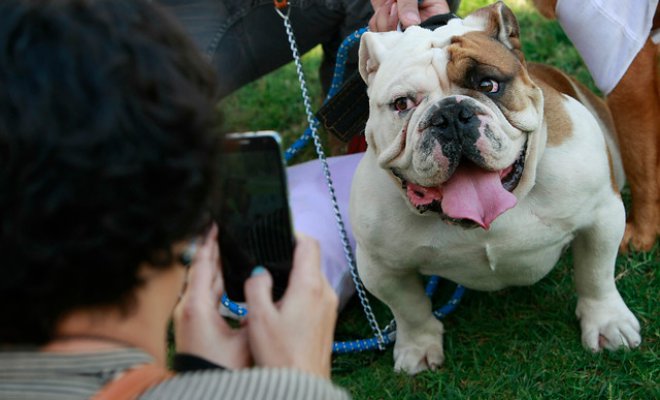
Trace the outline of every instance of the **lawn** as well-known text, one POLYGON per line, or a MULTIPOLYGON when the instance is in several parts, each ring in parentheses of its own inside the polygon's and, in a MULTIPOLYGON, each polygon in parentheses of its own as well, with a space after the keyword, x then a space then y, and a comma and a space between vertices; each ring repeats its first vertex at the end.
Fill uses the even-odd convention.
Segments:
MULTIPOLYGON (((617 258, 617 285, 623 297, 642 324, 643 344, 637 350, 592 354, 581 348, 579 327, 574 314, 576 302, 571 275, 572 258, 570 252, 565 255, 551 274, 533 287, 514 288, 491 293, 468 291, 456 311, 445 318, 445 364, 437 371, 428 371, 413 377, 393 372, 392 347, 386 350, 335 356, 333 363, 333 380, 350 391, 355 399, 594 399, 660 399, 660 352, 659 293, 660 243, 650 253, 634 253, 617 258)), ((290 64, 238 91, 221 103, 226 131, 274 129, 282 133, 286 147, 305 130, 306 120, 294 66, 290 64)), ((519 20, 524 51, 528 60, 549 63, 573 75, 593 89, 593 84, 577 53, 556 22, 545 20, 537 14, 528 1, 508 1, 519 20)), ((340 315, 336 337, 341 340, 364 338, 371 332, 358 301, 352 301, 340 315)), ((317 48, 303 56, 303 64, 315 111, 322 102, 317 72, 322 50, 317 48)), ((371 298, 381 327, 390 320, 391 314, 381 303, 371 298)), ((442 306, 453 288, 452 283, 443 283, 433 302, 442 306)), ((458 14, 462 16, 490 1, 464 0, 458 14)), ((314 156, 311 148, 292 163, 306 160, 314 156)), ((628 205, 628 192, 623 193, 628 205)))

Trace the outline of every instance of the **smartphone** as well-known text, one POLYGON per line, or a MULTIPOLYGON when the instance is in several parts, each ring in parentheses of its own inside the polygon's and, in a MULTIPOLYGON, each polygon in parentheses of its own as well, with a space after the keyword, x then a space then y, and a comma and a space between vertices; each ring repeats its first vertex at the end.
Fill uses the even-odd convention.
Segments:
POLYGON ((220 249, 225 290, 228 298, 239 303, 245 300, 244 283, 256 266, 264 266, 273 277, 273 300, 279 300, 286 289, 291 268, 295 242, 289 205, 285 167, 279 134, 274 131, 256 131, 258 132, 234 133, 228 134, 221 139, 217 174, 220 180, 218 188, 218 210, 214 212, 219 229, 218 241, 220 249))

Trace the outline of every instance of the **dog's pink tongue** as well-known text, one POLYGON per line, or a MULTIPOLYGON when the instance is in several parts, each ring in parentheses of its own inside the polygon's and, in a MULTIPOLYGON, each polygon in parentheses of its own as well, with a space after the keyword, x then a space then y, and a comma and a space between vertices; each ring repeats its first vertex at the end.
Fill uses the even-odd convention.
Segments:
POLYGON ((491 172, 480 168, 473 164, 463 163, 443 186, 443 196, 441 204, 443 212, 449 217, 459 219, 468 219, 474 221, 485 229, 489 228, 491 223, 500 215, 507 210, 515 206, 517 201, 515 196, 503 188, 499 172, 491 172))

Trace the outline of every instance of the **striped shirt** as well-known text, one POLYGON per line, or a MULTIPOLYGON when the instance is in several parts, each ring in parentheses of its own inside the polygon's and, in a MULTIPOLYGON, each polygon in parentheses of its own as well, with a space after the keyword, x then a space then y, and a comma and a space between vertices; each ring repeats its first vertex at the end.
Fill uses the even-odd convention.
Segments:
MULTIPOLYGON (((88 399, 121 372, 138 364, 154 362, 150 356, 136 348, 101 352, 80 354, 49 353, 30 351, 0 351, 0 400, 53 400, 88 399)), ((347 392, 324 379, 290 369, 253 368, 238 371, 214 370, 181 373, 153 387, 143 394, 139 399, 217 399, 230 400, 234 399, 305 400, 346 400, 350 398, 347 392)))

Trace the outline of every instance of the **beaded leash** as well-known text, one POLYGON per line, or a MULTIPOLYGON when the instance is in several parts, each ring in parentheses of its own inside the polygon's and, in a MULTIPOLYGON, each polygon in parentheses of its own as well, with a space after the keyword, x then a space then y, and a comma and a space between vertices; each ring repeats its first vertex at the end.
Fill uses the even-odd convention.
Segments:
MULTIPOLYGON (((396 337, 396 324, 393 319, 382 331, 377 322, 364 288, 358 274, 353 253, 339 208, 327 159, 317 132, 318 122, 312 112, 300 56, 289 18, 289 9, 286 0, 275 0, 276 11, 283 19, 287 35, 295 64, 309 126, 301 136, 285 151, 285 161, 289 161, 313 139, 317 154, 322 166, 331 198, 334 214, 351 275, 360 301, 370 326, 375 336, 371 338, 360 340, 333 342, 333 353, 339 354, 377 349, 384 350, 386 345, 393 343, 396 337)), ((336 65, 331 86, 324 101, 326 102, 337 93, 343 81, 348 50, 358 42, 363 33, 367 31, 366 27, 358 30, 344 39, 338 50, 336 65)), ((432 313, 440 319, 454 311, 461 299, 465 290, 463 286, 457 285, 451 299, 443 306, 432 313)), ((248 311, 245 307, 233 302, 224 294, 220 302, 231 312, 240 317, 247 315, 248 311)), ((440 279, 436 276, 432 276, 426 286, 426 294, 430 298, 437 288, 440 279)))

